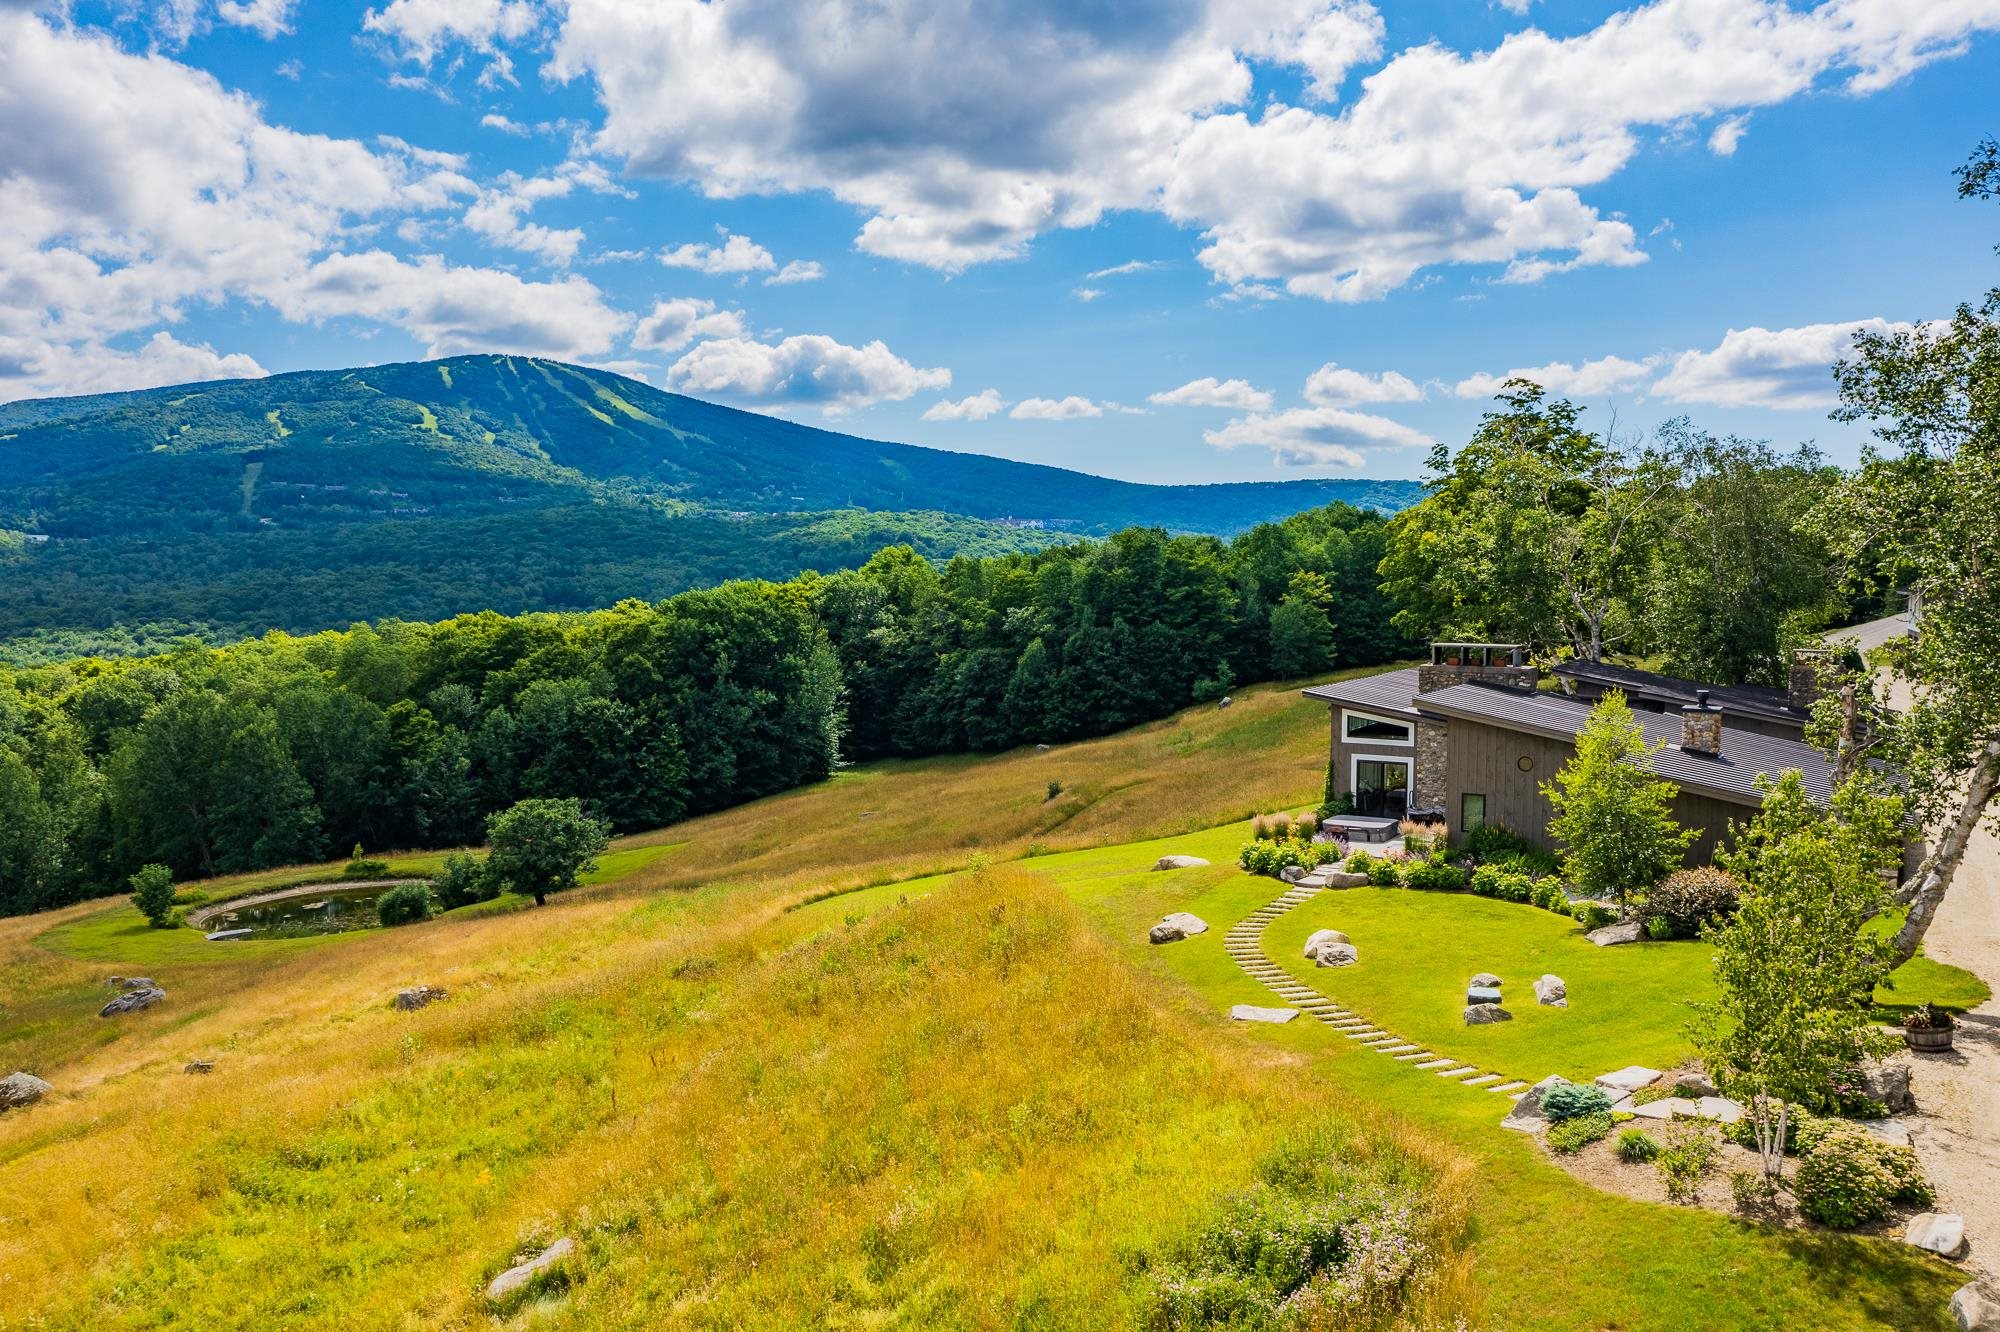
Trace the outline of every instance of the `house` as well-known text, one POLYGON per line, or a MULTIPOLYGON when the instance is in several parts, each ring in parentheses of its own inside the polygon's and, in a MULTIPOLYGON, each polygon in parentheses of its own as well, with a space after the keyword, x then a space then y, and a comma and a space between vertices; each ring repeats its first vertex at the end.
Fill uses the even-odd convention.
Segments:
POLYGON ((1596 699, 1612 688, 1632 688, 1633 714, 1649 743, 1660 745, 1648 766, 1680 787, 1671 811, 1681 825, 1698 831, 1687 856, 1690 864, 1705 864, 1733 821, 1744 822, 1762 805, 1758 777, 1799 769, 1808 792, 1822 802, 1831 796, 1831 770, 1826 757, 1799 739, 1809 701, 1803 680, 1791 691, 1713 688, 1650 673, 1596 665, 1563 667, 1576 692, 1543 691, 1521 644, 1436 643, 1427 664, 1306 689, 1302 693, 1330 708, 1330 783, 1335 794, 1352 794, 1357 816, 1385 820, 1414 815, 1441 820, 1458 836, 1487 822, 1499 822, 1535 844, 1553 848, 1547 827, 1553 811, 1539 789, 1570 759, 1596 699))

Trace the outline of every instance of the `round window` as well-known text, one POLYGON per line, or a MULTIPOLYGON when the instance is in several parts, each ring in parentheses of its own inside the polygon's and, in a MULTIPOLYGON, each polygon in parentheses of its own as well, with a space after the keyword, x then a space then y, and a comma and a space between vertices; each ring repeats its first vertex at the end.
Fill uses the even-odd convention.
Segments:
POLYGON ((1532 757, 1527 755, 1522 755, 1517 761, 1517 766, 1521 771, 1526 772, 1532 771, 1534 767, 1534 761, 1532 757))

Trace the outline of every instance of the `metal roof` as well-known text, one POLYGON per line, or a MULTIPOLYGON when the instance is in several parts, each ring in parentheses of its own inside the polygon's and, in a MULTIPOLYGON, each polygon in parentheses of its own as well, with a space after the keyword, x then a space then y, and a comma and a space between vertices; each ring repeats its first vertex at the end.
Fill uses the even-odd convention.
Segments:
POLYGON ((1331 704, 1335 703, 1379 713, 1393 713, 1414 718, 1419 714, 1413 704, 1419 688, 1419 668, 1409 667, 1378 674, 1308 688, 1301 691, 1303 696, 1331 704))
POLYGON ((1760 686, 1711 686, 1659 673, 1605 663, 1570 661, 1554 666, 1553 674, 1621 689, 1630 697, 1681 705, 1694 704, 1697 689, 1708 689, 1711 704, 1722 709, 1726 718, 1731 711, 1767 719, 1791 721, 1803 726, 1808 718, 1804 711, 1791 707, 1784 690, 1760 686))
MULTIPOLYGON (((1820 752, 1798 741, 1730 728, 1725 704, 1721 754, 1712 756, 1680 750, 1681 724, 1678 715, 1632 712, 1648 743, 1666 745, 1648 758, 1650 769, 1688 790, 1755 807, 1763 802, 1755 781, 1760 774, 1776 777, 1788 769, 1799 769, 1809 795, 1823 803, 1831 797, 1830 763, 1820 752)), ((1470 683, 1438 689, 1416 700, 1421 711, 1572 742, 1583 729, 1593 705, 1588 701, 1554 693, 1524 691, 1470 683)))

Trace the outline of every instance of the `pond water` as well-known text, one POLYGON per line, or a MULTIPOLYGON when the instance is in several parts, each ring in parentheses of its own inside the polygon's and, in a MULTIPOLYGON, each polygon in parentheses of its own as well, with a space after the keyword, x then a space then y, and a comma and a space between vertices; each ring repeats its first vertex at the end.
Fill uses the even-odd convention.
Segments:
POLYGON ((345 932, 378 926, 375 902, 395 884, 372 884, 351 886, 332 884, 312 887, 282 899, 225 908, 204 920, 201 929, 207 932, 248 928, 256 938, 288 938, 345 932))

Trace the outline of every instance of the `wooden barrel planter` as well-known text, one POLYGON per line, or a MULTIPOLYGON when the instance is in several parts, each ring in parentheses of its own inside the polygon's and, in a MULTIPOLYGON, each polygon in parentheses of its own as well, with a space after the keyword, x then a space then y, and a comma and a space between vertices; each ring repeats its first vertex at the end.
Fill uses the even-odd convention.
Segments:
POLYGON ((1915 1029, 1905 1028, 1903 1034, 1908 1048, 1919 1051, 1947 1051, 1953 1049, 1953 1030, 1949 1028, 1931 1028, 1915 1029))

